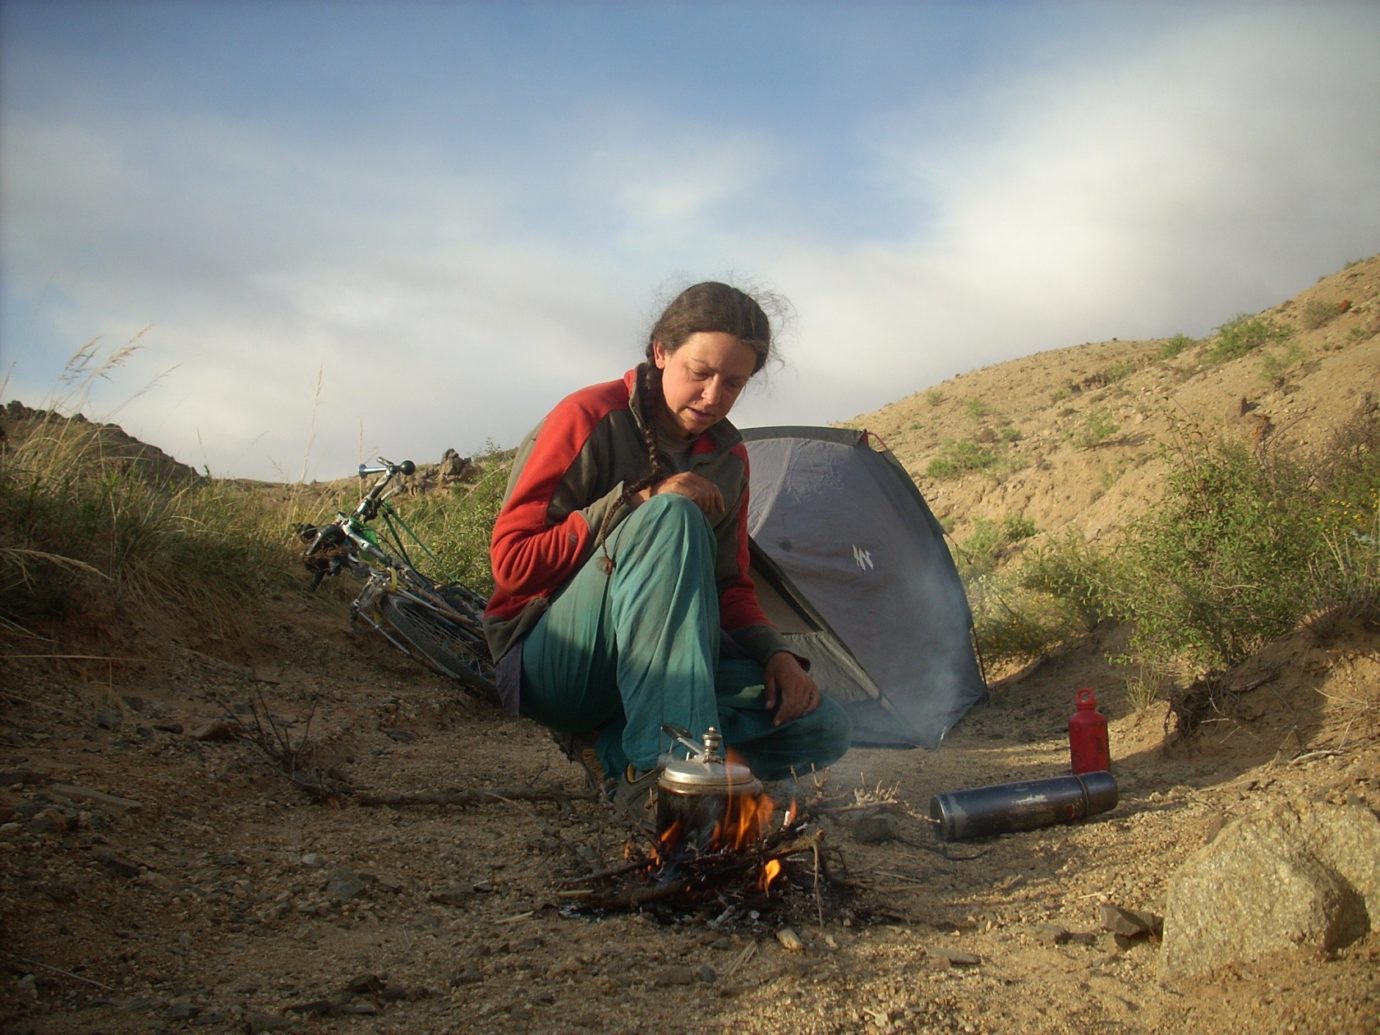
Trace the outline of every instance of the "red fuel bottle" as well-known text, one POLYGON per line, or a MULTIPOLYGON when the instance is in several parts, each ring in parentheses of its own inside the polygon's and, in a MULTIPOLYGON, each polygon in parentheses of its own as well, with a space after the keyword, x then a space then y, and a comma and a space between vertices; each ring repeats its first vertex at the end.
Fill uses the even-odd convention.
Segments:
POLYGON ((1097 703, 1092 689, 1079 689, 1076 696, 1076 711, 1069 719, 1068 730, 1072 773, 1077 774, 1110 771, 1110 754, 1106 717, 1097 711, 1097 703))

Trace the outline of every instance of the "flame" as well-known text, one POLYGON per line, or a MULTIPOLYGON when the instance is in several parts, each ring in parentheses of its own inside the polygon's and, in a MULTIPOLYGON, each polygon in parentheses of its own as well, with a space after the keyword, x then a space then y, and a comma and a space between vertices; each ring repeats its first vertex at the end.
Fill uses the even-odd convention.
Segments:
MULTIPOLYGON (((653 868, 667 866, 686 853, 692 859, 700 854, 735 853, 760 853, 755 880, 756 887, 765 894, 785 872, 780 857, 760 858, 770 851, 768 838, 776 831, 783 831, 795 824, 800 816, 799 804, 794 798, 784 807, 762 789, 754 778, 749 786, 729 787, 722 799, 722 810, 715 818, 701 813, 691 818, 675 817, 657 836, 650 855, 653 868)), ((740 761, 729 751, 728 762, 740 761)))
POLYGON ((682 823, 682 819, 676 818, 659 834, 657 839, 660 845, 668 847, 673 846, 680 840, 682 823))
POLYGON ((772 858, 768 860, 762 868, 758 883, 758 888, 764 892, 769 891, 771 885, 782 872, 782 865, 779 859, 772 858))
POLYGON ((722 817, 716 825, 711 837, 711 843, 714 848, 738 851, 746 848, 761 838, 766 832, 776 805, 766 794, 738 794, 730 797, 722 817))

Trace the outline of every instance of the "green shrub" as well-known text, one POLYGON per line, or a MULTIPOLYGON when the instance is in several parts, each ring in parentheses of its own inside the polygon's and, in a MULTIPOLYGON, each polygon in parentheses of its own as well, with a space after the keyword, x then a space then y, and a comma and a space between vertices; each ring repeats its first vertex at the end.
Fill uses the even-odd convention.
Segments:
POLYGON ((1262 346, 1287 340, 1290 334, 1289 330, 1267 317, 1241 314, 1216 329, 1216 336, 1207 350, 1207 359, 1213 363, 1221 363, 1246 355, 1262 346))
POLYGON ((1271 384, 1280 384, 1284 381, 1287 371, 1301 363, 1304 358, 1304 352, 1297 343, 1288 340, 1278 349, 1265 349, 1261 356, 1261 377, 1271 384))
POLYGON ((1068 534, 1051 540, 1027 556, 1019 574, 1022 586, 1030 592, 1043 594, 1057 603, 1062 613, 1070 618, 1068 635, 1090 631, 1109 616, 1110 610, 1108 599, 1111 563, 1110 555, 1105 554, 1076 535, 1068 534))
POLYGON ((1067 646, 1077 638, 1067 615, 1051 597, 1027 592, 1012 578, 1000 576, 987 576, 967 585, 966 591, 974 617, 974 634, 985 663, 1017 662, 1055 652, 1067 646))
POLYGON ((1179 333, 1165 340, 1159 349, 1158 358, 1163 359, 1171 359, 1197 344, 1196 340, 1182 333, 1179 333))
POLYGON ((1313 330, 1323 326, 1341 313, 1342 309, 1335 303, 1324 301, 1320 299, 1311 299, 1304 304, 1301 317, 1301 322, 1305 329, 1313 330))
POLYGON ((1126 378, 1137 370, 1138 366, 1135 362, 1128 360, 1111 365, 1103 373, 1104 384, 1113 384, 1126 378))
POLYGON ((1320 605, 1350 616, 1360 616, 1372 622, 1380 622, 1380 422, 1362 416, 1337 430, 1322 457, 1313 464, 1320 499, 1314 517, 1323 544, 1311 570, 1313 591, 1320 605))
POLYGON ((1342 615, 1380 624, 1380 422, 1360 417, 1339 431, 1318 456, 1279 457, 1234 443, 1188 444, 1172 454, 1167 496, 1113 546, 1092 546, 1073 534, 1051 540, 996 575, 978 562, 984 548, 995 553, 1002 537, 996 524, 980 525, 960 552, 980 645, 993 660, 1019 659, 1064 648, 1106 620, 1130 624, 1126 653, 1111 659, 1133 670, 1126 683, 1134 704, 1143 705, 1183 680, 1236 664, 1310 615, 1342 615))
POLYGON ((1108 441, 1119 431, 1119 425, 1106 409, 1098 409, 1087 413, 1075 435, 1076 444, 1084 448, 1092 448, 1108 441))
POLYGON ((986 470, 996 466, 1000 458, 998 452, 969 440, 958 441, 950 439, 942 444, 938 453, 926 467, 926 475, 935 479, 955 478, 969 472, 986 470))
POLYGON ((975 519, 972 534, 962 543, 956 545, 957 563, 962 578, 971 581, 994 570, 1005 552, 1012 545, 1035 535, 1036 530, 1033 521, 1020 515, 1010 514, 997 523, 984 518, 975 519))
POLYGON ((1267 458, 1235 442, 1205 447, 1174 458, 1165 503, 1138 523, 1117 553, 1110 600, 1111 613, 1134 626, 1129 646, 1139 662, 1157 671, 1171 671, 1181 662, 1202 670, 1232 666, 1271 639, 1289 630, 1310 607, 1308 596, 1299 585, 1321 543, 1317 526, 1307 519, 1311 508, 1306 468, 1279 458, 1267 458))

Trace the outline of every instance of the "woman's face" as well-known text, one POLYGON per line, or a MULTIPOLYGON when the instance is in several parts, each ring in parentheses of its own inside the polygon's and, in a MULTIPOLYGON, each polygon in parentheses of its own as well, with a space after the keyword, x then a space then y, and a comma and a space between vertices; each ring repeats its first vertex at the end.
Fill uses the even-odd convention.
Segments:
POLYGON ((698 332, 689 336, 679 348, 670 353, 659 341, 653 343, 653 360, 661 371, 665 409, 661 415, 663 428, 682 438, 696 437, 727 416, 754 372, 756 357, 754 350, 735 336, 724 332, 698 332))

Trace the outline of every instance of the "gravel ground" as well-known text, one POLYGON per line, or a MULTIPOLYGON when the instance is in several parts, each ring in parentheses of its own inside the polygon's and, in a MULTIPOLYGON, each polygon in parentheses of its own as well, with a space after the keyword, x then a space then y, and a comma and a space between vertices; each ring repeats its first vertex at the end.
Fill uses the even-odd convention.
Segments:
POLYGON ((67 672, 6 668, 0 738, 0 1021, 7 1032, 292 1031, 427 1032, 736 1030, 754 1032, 1372 1032, 1380 1029, 1380 943, 1375 932, 1327 959, 1303 949, 1237 965, 1171 988, 1155 982, 1155 934, 1118 939, 1104 927, 1104 905, 1159 915, 1173 869, 1227 821, 1292 795, 1380 805, 1380 662, 1364 629, 1319 644, 1302 632, 1266 659, 1278 675, 1238 698, 1191 742, 1166 745, 1164 711, 1130 712, 1098 645, 999 682, 937 752, 854 749, 805 799, 829 878, 817 883, 812 857, 798 857, 766 900, 735 884, 708 901, 665 909, 579 911, 571 887, 627 887, 628 877, 571 885, 646 845, 584 794, 580 775, 534 725, 468 707, 454 688, 381 645, 351 638, 332 604, 290 597, 266 642, 219 657, 170 642, 139 670, 67 672), (926 816, 932 794, 1067 772, 1065 725, 1077 686, 1095 686, 1110 722, 1119 805, 1093 821, 955 844, 937 842, 926 816), (254 712, 275 717, 268 734, 298 751, 303 774, 348 783, 354 792, 321 803, 290 782, 251 739, 223 736, 231 716, 252 730, 254 712), (457 804, 362 805, 361 795, 484 791, 457 804))

